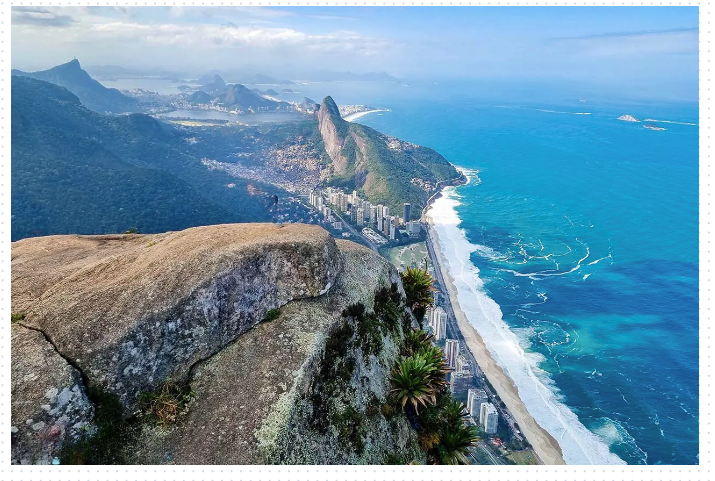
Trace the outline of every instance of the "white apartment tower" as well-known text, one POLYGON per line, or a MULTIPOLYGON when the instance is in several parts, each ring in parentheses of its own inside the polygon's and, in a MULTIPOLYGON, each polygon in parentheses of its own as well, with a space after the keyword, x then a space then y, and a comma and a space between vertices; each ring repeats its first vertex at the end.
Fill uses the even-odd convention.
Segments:
POLYGON ((456 365, 456 359, 458 355, 459 351, 459 341, 455 339, 447 339, 445 342, 445 355, 449 369, 455 369, 456 365))
POLYGON ((447 316, 445 311, 442 307, 438 306, 431 310, 428 320, 431 327, 436 340, 441 340, 446 338, 446 326, 447 316))
POLYGON ((490 434, 494 434, 497 432, 498 418, 498 413, 495 407, 492 403, 485 403, 481 405, 480 416, 480 425, 485 433, 490 434))
POLYGON ((482 404, 488 403, 488 398, 485 391, 483 389, 479 389, 473 388, 468 391, 467 409, 470 414, 474 419, 478 421, 480 416, 481 408, 482 404))

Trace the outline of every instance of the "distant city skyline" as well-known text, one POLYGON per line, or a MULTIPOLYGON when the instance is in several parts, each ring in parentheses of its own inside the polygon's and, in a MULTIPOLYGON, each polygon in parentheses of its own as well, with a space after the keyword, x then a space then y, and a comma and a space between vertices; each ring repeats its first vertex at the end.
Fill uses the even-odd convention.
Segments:
POLYGON ((83 65, 117 65, 125 67, 162 69, 197 73, 213 69, 230 70, 249 68, 271 74, 287 74, 319 69, 360 72, 383 72, 406 79, 433 78, 507 78, 517 80, 569 80, 628 86, 647 84, 650 89, 670 92, 688 89, 697 95, 698 67, 698 7, 685 7, 482 8, 274 7, 51 7, 12 7, 12 67, 27 70, 42 70, 78 57, 83 65))

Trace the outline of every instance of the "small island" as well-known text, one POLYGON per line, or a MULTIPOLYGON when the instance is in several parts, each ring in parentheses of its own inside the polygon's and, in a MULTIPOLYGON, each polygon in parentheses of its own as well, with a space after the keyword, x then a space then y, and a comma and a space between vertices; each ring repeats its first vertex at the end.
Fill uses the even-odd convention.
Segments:
POLYGON ((619 117, 618 116, 618 120, 630 122, 640 122, 638 119, 630 115, 623 115, 619 117))

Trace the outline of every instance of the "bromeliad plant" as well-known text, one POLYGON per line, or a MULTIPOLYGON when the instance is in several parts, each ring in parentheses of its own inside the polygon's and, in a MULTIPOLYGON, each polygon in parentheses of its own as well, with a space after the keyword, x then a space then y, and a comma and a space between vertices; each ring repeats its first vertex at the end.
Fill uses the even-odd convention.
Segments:
POLYGON ((466 426, 464 422, 466 411, 464 404, 453 399, 446 386, 446 375, 450 370, 446 363, 442 349, 432 344, 432 336, 421 330, 409 330, 405 336, 405 341, 402 347, 402 356, 393 370, 391 380, 393 388, 392 392, 410 419, 416 418, 418 423, 412 425, 420 432, 418 436, 420 447, 427 453, 429 462, 439 464, 468 464, 468 453, 478 440, 477 431, 474 427, 466 426))
POLYGON ((418 351, 409 356, 403 356, 392 373, 393 394, 395 393, 403 408, 408 404, 418 414, 418 406, 421 405, 426 407, 428 403, 432 405, 436 405, 436 395, 446 384, 446 374, 450 371, 445 361, 443 352, 439 347, 421 346, 418 351))
POLYGON ((428 271, 420 268, 416 268, 408 267, 401 275, 403 286, 405 291, 407 304, 410 308, 417 319, 421 322, 428 307, 434 304, 434 293, 436 290, 433 285, 434 281, 428 271))
POLYGON ((431 348, 433 344, 434 336, 420 329, 410 329, 405 335, 402 353, 405 356, 411 356, 418 352, 422 349, 431 348))
POLYGON ((440 440, 436 449, 437 459, 440 464, 454 465, 459 464, 470 464, 467 455, 471 447, 475 445, 479 440, 477 429, 473 426, 468 426, 460 422, 445 425, 440 434, 440 440))
POLYGON ((426 407, 427 403, 434 404, 436 403, 434 390, 431 384, 431 367, 425 359, 414 357, 403 357, 398 363, 397 367, 393 370, 391 379, 393 387, 392 393, 395 393, 403 409, 408 403, 417 414, 419 413, 418 406, 421 405, 426 407))

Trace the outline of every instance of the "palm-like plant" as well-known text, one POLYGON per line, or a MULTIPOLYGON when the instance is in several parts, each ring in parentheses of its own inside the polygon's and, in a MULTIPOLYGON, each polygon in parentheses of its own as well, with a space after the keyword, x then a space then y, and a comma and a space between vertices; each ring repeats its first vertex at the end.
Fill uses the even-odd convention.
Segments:
POLYGON ((415 356, 425 360, 430 369, 430 385, 435 393, 447 384, 446 377, 450 370, 450 369, 446 362, 442 349, 436 346, 431 346, 429 347, 422 347, 415 355, 415 356))
POLYGON ((433 286, 433 279, 429 273, 424 269, 408 267, 401 275, 402 281, 406 296, 407 303, 412 309, 419 308, 424 309, 434 303, 434 297, 433 293, 437 290, 433 286))
POLYGON ((472 426, 467 426, 460 423, 458 424, 451 424, 446 426, 441 434, 439 446, 437 448, 437 456, 441 464, 447 464, 451 465, 458 464, 469 464, 467 457, 470 448, 475 446, 479 439, 476 428, 472 426))
POLYGON ((432 373, 433 367, 424 359, 420 357, 406 357, 401 359, 395 369, 392 370, 391 380, 393 387, 392 392, 396 394, 404 410, 408 402, 418 415, 418 405, 427 406, 427 403, 434 405, 436 401, 434 389, 432 385, 432 373))
POLYGON ((466 406, 461 402, 456 400, 450 399, 444 408, 444 418, 447 424, 452 425, 463 425, 463 418, 467 417, 466 406))
POLYGON ((405 334, 405 338, 403 346, 403 354, 410 356, 424 348, 428 348, 432 347, 432 343, 434 336, 420 329, 411 329, 405 334))

